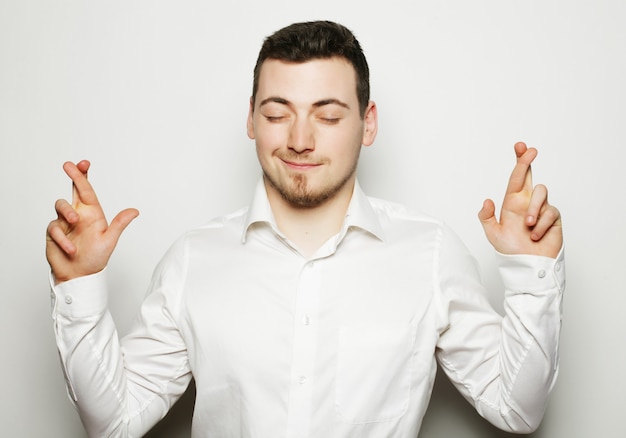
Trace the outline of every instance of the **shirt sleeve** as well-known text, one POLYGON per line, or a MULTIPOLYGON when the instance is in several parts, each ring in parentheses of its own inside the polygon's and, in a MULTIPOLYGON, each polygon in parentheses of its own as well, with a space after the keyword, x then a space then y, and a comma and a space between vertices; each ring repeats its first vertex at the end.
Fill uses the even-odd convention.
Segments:
POLYGON ((544 414, 548 396, 556 380, 559 360, 558 347, 561 326, 562 300, 565 283, 564 254, 562 249, 556 259, 546 257, 525 255, 496 255, 504 287, 504 317, 495 312, 489 304, 474 260, 458 238, 446 229, 442 234, 441 244, 436 263, 443 328, 437 347, 437 358, 442 368, 455 386, 483 417, 501 429, 521 433, 531 433, 539 426, 544 414))
POLYGON ((177 300, 176 283, 180 280, 176 272, 180 262, 169 264, 162 262, 155 272, 151 287, 135 323, 129 334, 120 341, 113 319, 107 308, 106 271, 55 285, 51 276, 52 298, 52 313, 55 336, 70 399, 78 411, 89 436, 106 436, 127 437, 142 436, 167 413, 172 404, 182 395, 191 379, 185 344, 176 325, 177 300))

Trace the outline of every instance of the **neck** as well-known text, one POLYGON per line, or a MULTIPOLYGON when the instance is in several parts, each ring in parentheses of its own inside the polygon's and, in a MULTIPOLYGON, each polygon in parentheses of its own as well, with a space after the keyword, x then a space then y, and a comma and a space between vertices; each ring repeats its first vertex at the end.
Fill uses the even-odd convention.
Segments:
POLYGON ((265 182, 268 198, 278 227, 305 257, 310 257, 331 237, 337 234, 341 230, 354 188, 355 178, 345 184, 343 188, 332 197, 318 205, 311 207, 294 206, 287 201, 269 184, 265 182))

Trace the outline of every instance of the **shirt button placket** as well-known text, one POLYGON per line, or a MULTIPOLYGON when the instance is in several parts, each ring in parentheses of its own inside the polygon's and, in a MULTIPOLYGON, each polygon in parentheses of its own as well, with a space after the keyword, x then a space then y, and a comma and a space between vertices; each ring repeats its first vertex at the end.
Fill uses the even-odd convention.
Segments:
POLYGON ((309 262, 303 266, 299 280, 295 305, 295 318, 293 343, 293 355, 291 377, 291 388, 287 437, 294 437, 308 436, 311 415, 314 411, 312 404, 312 376, 315 360, 317 340, 317 331, 313 321, 318 311, 320 287, 320 263, 309 262))

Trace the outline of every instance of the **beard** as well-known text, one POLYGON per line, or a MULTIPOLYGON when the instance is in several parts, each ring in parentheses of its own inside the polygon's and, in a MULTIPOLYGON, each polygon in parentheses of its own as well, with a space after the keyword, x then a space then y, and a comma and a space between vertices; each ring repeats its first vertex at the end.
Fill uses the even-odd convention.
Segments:
POLYGON ((310 186, 308 176, 302 173, 295 173, 288 175, 288 181, 282 182, 277 178, 272 177, 272 175, 263 168, 263 174, 266 181, 270 185, 278 192, 283 199, 293 207, 300 208, 312 208, 320 205, 332 198, 343 188, 356 172, 358 159, 358 152, 352 166, 347 173, 336 180, 330 181, 324 181, 323 185, 316 189, 310 186))

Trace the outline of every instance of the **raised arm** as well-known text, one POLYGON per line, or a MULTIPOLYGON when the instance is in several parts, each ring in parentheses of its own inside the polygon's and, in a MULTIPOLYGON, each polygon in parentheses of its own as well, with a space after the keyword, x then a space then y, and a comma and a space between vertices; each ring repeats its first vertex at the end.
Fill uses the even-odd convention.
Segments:
POLYGON ((562 247, 563 239, 560 213, 556 208, 548 203, 548 195, 547 188, 543 185, 533 186, 531 164, 537 156, 537 149, 527 147, 525 143, 519 142, 514 145, 517 162, 511 174, 506 191, 500 214, 500 220, 496 219, 494 202, 490 199, 485 200, 483 206, 478 215, 488 239, 497 251, 504 254, 525 254, 545 256, 555 258, 562 247))
POLYGON ((107 307, 108 288, 103 271, 123 230, 139 213, 134 209, 123 210, 108 224, 95 192, 86 177, 91 163, 82 161, 76 164, 66 162, 63 167, 73 183, 72 201, 60 200, 56 202, 57 218, 50 223, 47 230, 46 254, 55 277, 51 292, 53 328, 70 399, 78 411, 89 436, 142 436, 160 419, 183 392, 191 379, 184 341, 179 333, 167 292, 176 287, 163 286, 163 269, 155 278, 153 292, 143 305, 133 329, 120 342, 114 321, 107 307))
POLYGON ((117 214, 113 220, 108 224, 95 192, 88 180, 87 175, 90 165, 89 161, 83 160, 76 164, 69 162, 64 163, 63 169, 73 182, 72 203, 60 198, 55 205, 57 218, 48 224, 46 244, 46 257, 51 267, 57 283, 92 274, 101 271, 106 265, 113 251, 122 232, 139 213, 136 209, 126 209, 117 214))
POLYGON ((453 239, 445 235, 442 241, 440 278, 444 300, 446 328, 438 343, 437 356, 442 367, 455 385, 483 417, 504 430, 520 433, 530 433, 538 427, 543 417, 548 397, 557 377, 559 364, 558 345, 560 335, 563 293, 565 285, 564 255, 561 251, 563 242, 560 213, 547 201, 547 189, 543 185, 532 186, 531 165, 538 152, 519 142, 515 146, 517 162, 510 176, 499 219, 495 215, 495 206, 492 200, 486 200, 479 214, 487 238, 499 253, 496 258, 504 287, 504 316, 494 313, 484 295, 478 273, 472 278, 472 258, 455 244, 453 239))

